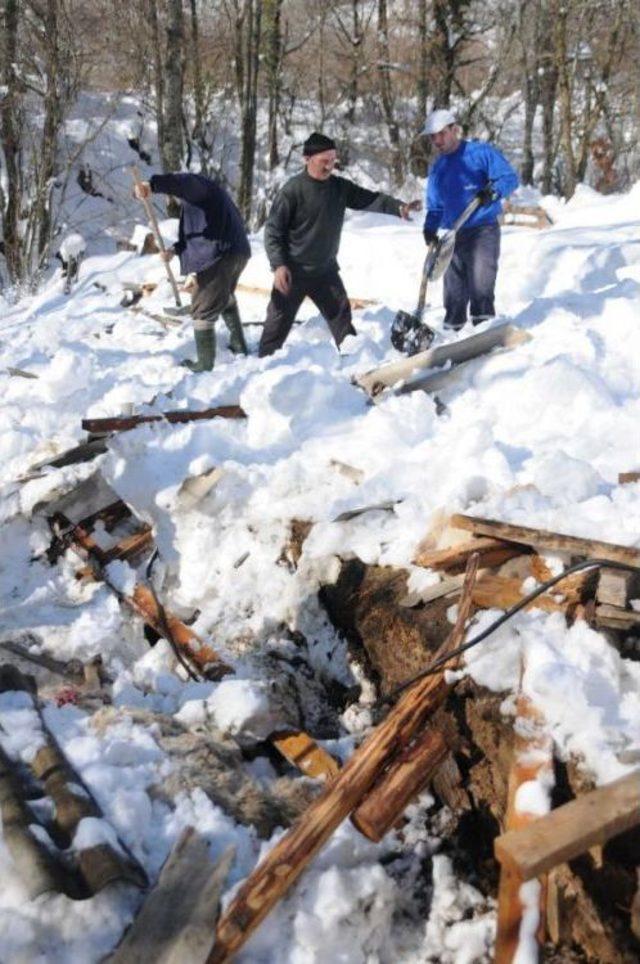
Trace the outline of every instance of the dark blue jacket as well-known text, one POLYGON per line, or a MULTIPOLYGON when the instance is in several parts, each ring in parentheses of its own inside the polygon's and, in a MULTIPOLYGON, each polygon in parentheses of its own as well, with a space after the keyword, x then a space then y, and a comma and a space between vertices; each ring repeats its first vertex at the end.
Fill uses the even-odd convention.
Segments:
POLYGON ((153 175, 150 180, 151 192, 170 195, 180 200, 182 204, 179 226, 179 237, 173 248, 179 256, 182 274, 199 273, 216 263, 224 254, 235 254, 250 257, 251 251, 242 219, 236 206, 228 194, 219 184, 203 175, 183 172, 184 173, 153 175))
POLYGON ((499 197, 495 202, 479 207, 465 224, 465 228, 477 227, 482 224, 496 222, 501 212, 501 199, 512 193, 518 187, 518 176, 509 163, 497 148, 485 142, 462 140, 458 148, 452 153, 439 156, 429 173, 426 188, 425 206, 427 211, 424 228, 434 232, 440 227, 449 229, 478 191, 490 183, 499 197))

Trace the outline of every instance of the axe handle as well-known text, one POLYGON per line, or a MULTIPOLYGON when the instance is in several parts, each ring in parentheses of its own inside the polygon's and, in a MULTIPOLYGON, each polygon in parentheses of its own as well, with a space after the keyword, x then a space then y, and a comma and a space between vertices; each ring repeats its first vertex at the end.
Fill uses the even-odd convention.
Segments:
MULTIPOLYGON (((164 253, 166 250, 160 231, 157 219, 152 206, 148 198, 141 198, 144 207, 157 244, 160 251, 164 253)), ((177 307, 183 306, 181 300, 174 274, 168 261, 164 261, 167 276, 172 288, 177 307)), ((135 184, 139 185, 141 182, 140 174, 136 165, 132 165, 132 176, 135 184)))

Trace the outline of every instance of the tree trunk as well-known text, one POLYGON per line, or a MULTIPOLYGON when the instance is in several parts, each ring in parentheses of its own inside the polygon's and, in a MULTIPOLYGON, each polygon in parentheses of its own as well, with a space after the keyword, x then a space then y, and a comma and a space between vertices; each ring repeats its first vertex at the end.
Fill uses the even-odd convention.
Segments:
POLYGON ((397 187, 402 185, 405 175, 404 162, 401 147, 399 126, 394 113, 394 102, 390 71, 391 67, 388 31, 388 19, 387 0, 378 0, 378 74, 380 94, 392 153, 391 162, 391 170, 393 183, 397 187))
POLYGON ((204 91, 200 55, 199 20, 197 6, 197 0, 189 0, 190 6, 191 40, 191 54, 193 61, 194 124, 193 131, 193 138, 198 146, 201 171, 205 176, 208 172, 208 146, 206 139, 204 120, 204 91))
POLYGON ((256 142, 257 114, 257 89, 261 34, 261 21, 262 3, 258 0, 246 0, 244 18, 244 43, 243 84, 241 104, 241 139, 240 178, 238 194, 238 204, 244 219, 248 224, 251 214, 256 142))
POLYGON ((147 14, 150 26, 153 67, 155 98, 155 110, 157 129, 157 141, 159 154, 163 170, 167 170, 165 165, 164 150, 165 139, 164 122, 165 108, 164 103, 165 95, 163 61, 159 25, 157 0, 146 0, 147 14))
POLYGON ((421 129, 427 112, 428 88, 429 48, 428 9, 427 0, 418 0, 418 43, 417 100, 419 123, 419 129, 421 129))
POLYGON ((164 171, 178 171, 181 166, 184 145, 182 123, 182 108, 184 81, 184 23, 182 7, 182 0, 168 0, 166 35, 166 58, 164 68, 166 80, 165 115, 164 120, 164 141, 161 146, 161 156, 164 171))
POLYGON ((4 256, 10 281, 14 283, 19 282, 23 277, 23 264, 19 233, 19 218, 21 193, 19 159, 21 147, 20 97, 16 73, 17 60, 18 0, 4 0, 4 37, 2 67, 2 83, 6 92, 0 101, 1 135, 6 171, 6 191, 0 184, 0 199, 4 245, 4 256))
POLYGON ((275 169, 279 163, 278 136, 278 118, 280 105, 283 50, 283 41, 281 25, 281 12, 283 0, 265 0, 264 5, 265 27, 265 64, 267 75, 268 103, 268 145, 269 167, 271 171, 275 169))

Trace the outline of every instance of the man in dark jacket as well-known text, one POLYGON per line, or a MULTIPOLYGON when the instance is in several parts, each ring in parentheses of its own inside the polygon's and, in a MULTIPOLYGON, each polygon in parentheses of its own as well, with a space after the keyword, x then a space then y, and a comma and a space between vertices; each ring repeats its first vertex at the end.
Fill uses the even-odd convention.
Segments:
POLYGON ((348 334, 355 334, 349 300, 340 276, 336 258, 346 208, 360 210, 367 209, 408 219, 411 211, 421 209, 420 200, 407 204, 384 193, 367 190, 344 178, 334 176, 333 172, 337 159, 336 145, 330 138, 315 131, 306 141, 303 148, 305 170, 287 181, 275 199, 265 226, 265 248, 275 278, 259 349, 260 357, 272 354, 284 344, 303 299, 308 295, 322 313, 338 346, 348 334))
POLYGON ((225 190, 216 182, 200 174, 176 173, 151 176, 150 182, 140 182, 135 189, 136 196, 142 199, 156 193, 171 195, 182 202, 178 242, 164 253, 167 261, 175 254, 179 254, 182 273, 191 277, 188 287, 192 292, 191 313, 193 319, 198 361, 185 361, 186 365, 194 372, 211 371, 215 358, 215 320, 221 314, 231 334, 229 346, 233 352, 248 354, 234 291, 239 278, 251 254, 245 228, 237 208, 225 190))

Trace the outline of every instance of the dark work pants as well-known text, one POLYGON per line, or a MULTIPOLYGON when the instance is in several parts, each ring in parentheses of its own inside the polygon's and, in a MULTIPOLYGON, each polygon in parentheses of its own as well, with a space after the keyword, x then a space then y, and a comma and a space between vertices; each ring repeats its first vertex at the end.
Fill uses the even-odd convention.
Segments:
POLYGON ((222 257, 211 266, 196 275, 197 285, 191 299, 191 313, 195 330, 213 330, 216 319, 221 313, 226 323, 225 312, 235 308, 236 303, 234 293, 239 277, 247 263, 248 259, 245 255, 227 254, 222 257))
POLYGON ((443 327, 450 329, 459 329, 466 323, 468 307, 474 325, 495 315, 494 294, 500 248, 500 228, 496 222, 460 230, 457 235, 452 260, 444 276, 444 304, 446 312, 443 327))
POLYGON ((318 277, 293 277, 291 288, 288 294, 284 295, 274 288, 272 290, 265 324, 259 346, 259 356, 263 357, 271 354, 282 347, 290 331, 302 301, 307 296, 313 301, 326 320, 337 346, 339 346, 347 335, 356 333, 352 323, 351 309, 348 297, 338 271, 335 270, 318 277))

